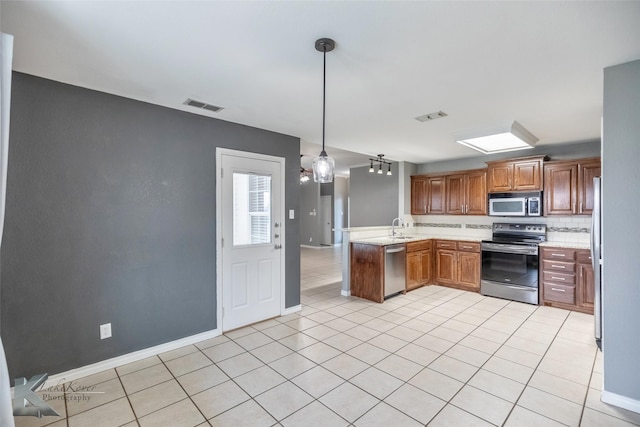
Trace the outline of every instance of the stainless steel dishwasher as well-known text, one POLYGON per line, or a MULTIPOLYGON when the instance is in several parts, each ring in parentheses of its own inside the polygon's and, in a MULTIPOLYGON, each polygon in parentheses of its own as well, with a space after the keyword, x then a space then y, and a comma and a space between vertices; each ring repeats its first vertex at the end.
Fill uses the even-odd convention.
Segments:
POLYGON ((385 246, 385 255, 384 294, 385 298, 396 293, 405 291, 406 284, 405 280, 406 262, 406 253, 405 244, 396 244, 385 246))

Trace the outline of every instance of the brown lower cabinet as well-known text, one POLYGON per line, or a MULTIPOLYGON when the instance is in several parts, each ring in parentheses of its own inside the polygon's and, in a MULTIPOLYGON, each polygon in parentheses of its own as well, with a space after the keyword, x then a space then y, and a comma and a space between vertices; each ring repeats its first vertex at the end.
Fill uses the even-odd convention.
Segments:
POLYGON ((594 294, 595 290, 592 264, 589 250, 557 247, 543 247, 541 251, 541 262, 540 273, 541 281, 540 304, 593 314, 594 294))
POLYGON ((480 286, 480 271, 481 265, 480 244, 476 242, 441 240, 437 240, 435 252, 435 273, 434 282, 438 284, 470 291, 479 292, 480 286))
MULTIPOLYGON (((480 286, 480 268, 481 264, 480 243, 475 242, 448 240, 425 240, 406 242, 406 290, 409 291, 432 283, 470 291, 479 292, 480 286)), ((354 296, 382 303, 384 299, 384 246, 352 242, 351 247, 350 272, 350 294, 354 296)))
POLYGON ((350 295, 381 303, 384 301, 384 246, 358 243, 351 243, 350 276, 350 295))
POLYGON ((433 262, 432 249, 432 240, 423 240, 415 242, 408 242, 406 245, 406 290, 409 291, 431 283, 432 277, 432 266, 433 262))

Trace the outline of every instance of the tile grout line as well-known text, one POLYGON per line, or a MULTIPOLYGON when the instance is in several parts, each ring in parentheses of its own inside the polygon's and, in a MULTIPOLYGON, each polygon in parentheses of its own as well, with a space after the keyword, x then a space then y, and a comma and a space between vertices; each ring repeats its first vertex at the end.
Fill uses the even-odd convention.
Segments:
MULTIPOLYGON (((122 381, 120 373, 118 372, 116 368, 114 368, 115 373, 118 380, 121 386, 128 404, 131 409, 132 413, 134 416, 134 420, 139 427, 140 425, 137 415, 129 398, 129 394, 124 386, 124 384, 122 381)), ((160 359, 158 356, 154 356, 157 357, 160 359)))

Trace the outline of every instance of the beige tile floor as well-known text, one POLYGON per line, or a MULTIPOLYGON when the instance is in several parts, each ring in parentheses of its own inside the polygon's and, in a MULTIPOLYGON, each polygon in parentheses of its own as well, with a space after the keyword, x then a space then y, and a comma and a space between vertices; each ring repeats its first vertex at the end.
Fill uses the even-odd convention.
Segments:
POLYGON ((556 309, 511 302, 438 286, 427 286, 379 304, 340 295, 340 248, 313 249, 302 248, 302 311, 227 333, 221 336, 88 377, 67 386, 67 400, 58 395, 51 401, 65 419, 16 417, 17 426, 85 427, 90 426, 400 426, 619 426, 640 425, 640 415, 600 403, 602 359, 592 340, 592 316, 556 309), (73 390, 89 391, 93 394, 72 394, 73 390))

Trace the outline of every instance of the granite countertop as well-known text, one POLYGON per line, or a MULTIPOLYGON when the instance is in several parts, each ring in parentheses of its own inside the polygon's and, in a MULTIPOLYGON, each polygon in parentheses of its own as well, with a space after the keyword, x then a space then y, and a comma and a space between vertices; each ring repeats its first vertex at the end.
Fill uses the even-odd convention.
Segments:
POLYGON ((408 235, 406 236, 398 237, 384 236, 351 240, 352 243, 370 244, 373 245, 383 246, 423 240, 429 240, 433 239, 444 240, 467 241, 476 242, 481 242, 482 239, 475 237, 468 237, 462 236, 458 237, 435 235, 408 235))
POLYGON ((539 244, 540 247, 557 247, 561 248, 582 249, 590 249, 590 245, 588 243, 570 242, 559 242, 547 241, 539 244))

